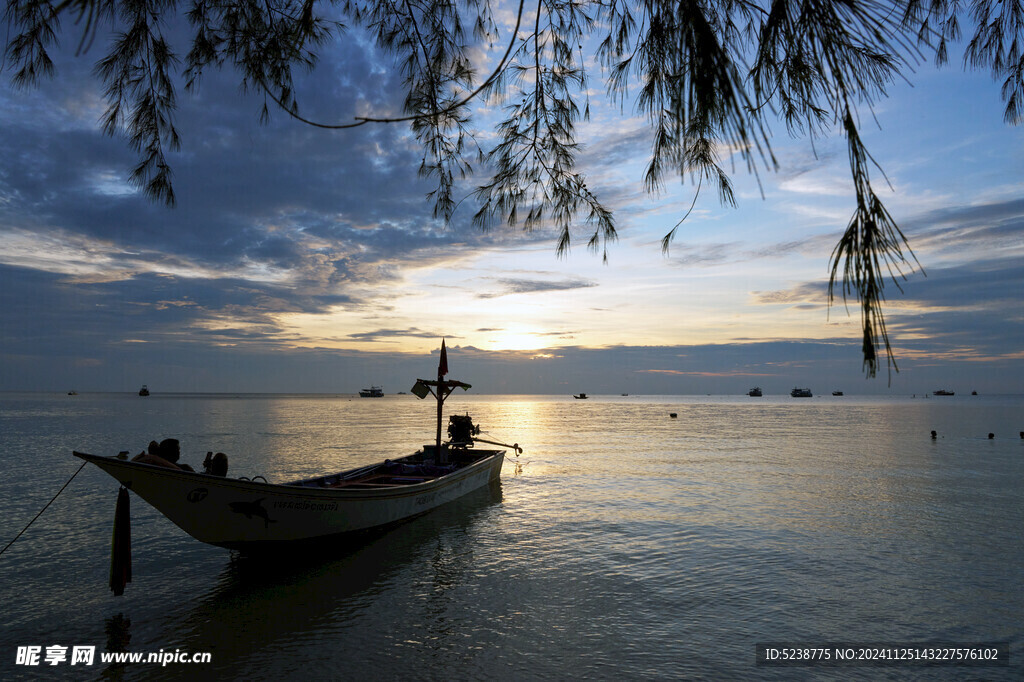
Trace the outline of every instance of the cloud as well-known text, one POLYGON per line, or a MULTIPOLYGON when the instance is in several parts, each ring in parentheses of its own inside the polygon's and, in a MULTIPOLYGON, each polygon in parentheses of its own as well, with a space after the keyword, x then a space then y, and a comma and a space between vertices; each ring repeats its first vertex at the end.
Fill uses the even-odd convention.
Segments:
MULTIPOLYGON (((424 338, 437 339, 443 335, 435 331, 427 331, 414 327, 402 329, 380 329, 372 331, 354 333, 347 335, 349 338, 367 341, 379 341, 387 339, 404 338, 424 338)), ((458 336, 449 336, 448 338, 458 339, 458 336)))
POLYGON ((1020 258, 1024 253, 1024 200, 1013 200, 974 205, 949 206, 927 212, 904 221, 904 227, 910 238, 912 247, 923 254, 930 253, 940 256, 962 260, 966 258, 1020 258))
MULTIPOLYGON (((590 145, 579 153, 589 184, 616 210, 624 236, 622 264, 638 244, 649 250, 652 265, 600 270, 572 264, 554 273, 536 269, 540 251, 550 258, 551 232, 497 229, 483 234, 472 225, 472 201, 463 203, 448 226, 433 218, 427 194, 433 187, 416 173, 423 155, 406 126, 366 126, 350 132, 314 130, 275 110, 268 125, 257 123, 262 97, 238 92, 236 75, 226 70, 207 73, 197 94, 182 93, 176 118, 184 148, 170 155, 179 204, 172 210, 148 202, 126 180, 137 159, 123 139, 104 136, 96 123, 104 105, 88 59, 72 59, 76 39, 57 50, 59 76, 30 92, 0 91, 0 146, 0 337, 9 386, 35 387, 26 367, 61 381, 58 358, 76 358, 64 368, 102 385, 113 366, 126 373, 162 367, 167 381, 177 381, 184 367, 197 367, 195 387, 245 386, 258 390, 327 390, 341 368, 363 383, 361 365, 384 376, 417 366, 417 359, 386 351, 359 354, 309 345, 404 348, 411 339, 436 338, 428 314, 442 308, 509 309, 501 318, 466 317, 465 326, 482 334, 518 336, 556 347, 494 353, 466 346, 460 350, 472 370, 502 383, 499 390, 553 390, 601 385, 637 393, 640 378, 652 381, 647 391, 703 391, 702 379, 738 388, 744 377, 826 365, 838 356, 859 376, 858 343, 819 340, 805 346, 781 345, 743 316, 755 307, 787 323, 794 308, 824 307, 826 290, 804 261, 831 251, 836 236, 801 235, 846 224, 851 207, 841 199, 851 190, 831 166, 846 157, 841 142, 820 144, 821 159, 796 153, 766 194, 784 202, 730 214, 699 206, 666 261, 658 259, 657 240, 690 205, 692 184, 653 198, 639 189, 651 142, 649 125, 636 117, 610 123, 603 110, 587 125, 590 145), (658 298, 657 315, 687 317, 691 298, 710 292, 725 306, 735 305, 735 326, 748 340, 719 346, 597 347, 557 346, 597 338, 589 327, 634 328, 632 316, 658 298), (703 269, 693 296, 661 296, 680 275, 661 269, 661 263, 703 269), (579 318, 543 308, 577 291, 579 318), (584 291, 601 283, 611 295, 599 315, 584 291), (303 330, 296 317, 318 322, 321 336, 303 330), (647 299, 624 303, 640 280, 647 299), (771 277, 752 263, 770 260, 771 277)), ((957 206, 948 204, 900 221, 929 274, 888 289, 887 321, 909 364, 942 357, 1011 358, 1020 353, 1024 200, 1014 199, 957 206)), ((396 76, 372 45, 346 35, 325 48, 332 56, 311 74, 295 74, 301 112, 317 121, 344 122, 354 114, 398 113, 403 103, 396 76)), ((646 318, 636 328, 664 326, 665 318, 646 318)), ((807 335, 836 334, 838 329, 814 327, 807 335)), ((472 336, 458 328, 448 339, 472 336)))
POLYGON ((688 371, 657 369, 648 369, 644 370, 636 370, 640 373, 673 375, 680 376, 713 377, 770 377, 775 375, 770 373, 762 372, 733 370, 735 371, 688 371))
POLYGON ((804 306, 813 305, 819 307, 827 301, 827 284, 820 282, 804 282, 785 290, 759 291, 750 292, 751 302, 756 305, 797 305, 804 306))
POLYGON ((501 285, 501 290, 496 292, 483 292, 476 294, 477 298, 489 299, 516 294, 542 293, 556 291, 562 291, 599 286, 596 282, 580 279, 540 280, 509 278, 499 278, 495 280, 501 285))
POLYGON ((712 243, 674 242, 669 249, 670 264, 683 267, 716 267, 726 265, 738 265, 746 263, 800 256, 812 255, 816 257, 831 250, 836 239, 835 235, 813 235, 803 238, 758 244, 751 241, 736 241, 712 243))
POLYGON ((823 173, 819 168, 815 168, 816 173, 806 172, 791 175, 781 181, 778 187, 782 190, 802 195, 809 195, 831 197, 850 197, 854 191, 849 179, 823 173))
POLYGON ((738 242, 710 244, 692 244, 682 242, 673 244, 670 251, 672 263, 679 266, 691 266, 718 265, 729 262, 733 262, 745 258, 738 242))

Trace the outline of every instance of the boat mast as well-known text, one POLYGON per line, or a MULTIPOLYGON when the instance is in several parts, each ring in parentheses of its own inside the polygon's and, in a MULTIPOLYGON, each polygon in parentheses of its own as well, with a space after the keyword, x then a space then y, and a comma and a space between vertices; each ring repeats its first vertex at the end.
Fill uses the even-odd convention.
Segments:
POLYGON ((438 464, 444 464, 446 458, 441 449, 442 425, 443 402, 447 395, 445 391, 446 387, 444 380, 444 376, 447 372, 447 357, 445 344, 445 340, 442 339, 437 379, 437 394, 436 392, 437 403, 436 436, 435 447, 435 459, 438 464))
POLYGON ((431 381, 419 379, 410 391, 422 400, 429 393, 434 395, 437 401, 437 417, 435 447, 435 459, 438 464, 446 463, 446 453, 442 450, 441 441, 443 410, 443 402, 455 388, 459 387, 468 390, 472 385, 454 380, 445 380, 444 377, 448 372, 446 345, 443 338, 442 343, 437 377, 437 381, 431 381))

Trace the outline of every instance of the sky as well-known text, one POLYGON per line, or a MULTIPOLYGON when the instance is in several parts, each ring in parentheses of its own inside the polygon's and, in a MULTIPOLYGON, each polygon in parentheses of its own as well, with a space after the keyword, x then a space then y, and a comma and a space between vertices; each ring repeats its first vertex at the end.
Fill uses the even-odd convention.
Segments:
MULTIPOLYGON (((206 73, 197 94, 180 91, 176 121, 183 147, 170 155, 177 207, 152 203, 126 181, 136 159, 125 139, 102 134, 103 87, 91 73, 106 47, 100 39, 82 56, 73 32, 55 54, 57 76, 34 89, 15 89, 7 68, 0 83, 0 372, 0 390, 91 391, 228 392, 352 393, 373 383, 395 393, 436 372, 440 339, 446 338, 452 375, 484 393, 732 394, 760 385, 768 395, 803 385, 824 392, 918 394, 942 388, 961 392, 1024 393, 1024 129, 1004 124, 1000 87, 987 72, 963 71, 957 51, 944 69, 921 65, 860 120, 867 147, 886 175, 874 170, 873 183, 908 239, 921 268, 886 289, 885 317, 900 372, 864 377, 857 301, 828 305, 829 258, 855 207, 844 138, 791 138, 780 123, 771 130, 779 170, 751 177, 740 163, 733 174, 738 206, 723 208, 714 192, 702 192, 665 255, 659 241, 691 206, 695 188, 689 181, 670 181, 657 196, 645 193, 642 178, 651 147, 650 125, 626 103, 622 108, 603 107, 597 81, 591 120, 580 125, 580 166, 589 186, 616 214, 619 240, 609 245, 607 263, 585 247, 589 232, 581 228, 567 257, 558 257, 551 230, 477 229, 471 197, 462 202, 448 226, 433 218, 416 143, 400 123, 333 132, 306 126, 277 111, 261 125, 262 97, 241 91, 233 71, 206 73)), ((392 64, 355 35, 329 43, 317 70, 299 77, 299 102, 304 116, 321 121, 348 121, 354 112, 396 112, 402 97, 392 64)), ((481 142, 492 138, 493 105, 477 102, 481 142)), ((468 196, 479 178, 469 178, 457 198, 468 196)))

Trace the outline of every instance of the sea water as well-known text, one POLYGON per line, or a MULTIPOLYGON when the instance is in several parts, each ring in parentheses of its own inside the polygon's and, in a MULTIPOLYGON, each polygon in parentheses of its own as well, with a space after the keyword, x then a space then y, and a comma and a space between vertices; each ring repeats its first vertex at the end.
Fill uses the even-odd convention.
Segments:
MULTIPOLYGON (((1020 679, 1024 671, 1024 398, 1015 396, 762 398, 651 396, 472 396, 452 396, 448 411, 471 414, 491 439, 523 445, 523 455, 507 457, 500 484, 356 543, 270 557, 248 557, 194 541, 137 497, 131 496, 133 580, 120 598, 107 588, 110 536, 118 483, 89 465, 0 559, 0 678, 249 679, 519 680, 524 679, 1020 679), (763 643, 1010 643, 1010 668, 757 666, 756 646, 763 643), (178 655, 176 662, 101 664, 99 655, 110 650, 178 655), (70 663, 74 647, 95 647, 94 663, 70 663), (27 647, 39 647, 38 665, 26 665, 27 647), (209 653, 208 663, 179 662, 195 653, 209 653)), ((433 440, 433 402, 397 395, 372 400, 349 396, 82 394, 78 396, 0 393, 0 541, 6 545, 82 465, 70 452, 139 453, 152 439, 179 438, 184 461, 198 467, 208 450, 229 453, 231 477, 262 475, 274 483, 295 480, 406 454, 433 440)))

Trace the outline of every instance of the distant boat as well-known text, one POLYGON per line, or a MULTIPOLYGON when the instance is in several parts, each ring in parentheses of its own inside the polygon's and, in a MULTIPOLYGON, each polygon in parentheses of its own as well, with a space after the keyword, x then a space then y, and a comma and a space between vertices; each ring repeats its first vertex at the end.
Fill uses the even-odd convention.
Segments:
POLYGON ((627 393, 622 393, 621 396, 625 397, 630 395, 627 393))
POLYGON ((934 390, 934 395, 939 396, 954 396, 956 392, 945 390, 936 390, 935 392, 934 390))
POLYGON ((576 399, 587 399, 588 397, 586 393, 581 392, 579 395, 572 396, 576 399))
POLYGON ((808 388, 794 388, 791 392, 791 396, 797 398, 808 398, 813 397, 811 390, 808 388))
POLYGON ((973 396, 977 396, 978 394, 976 390, 974 391, 972 391, 971 394, 973 396))
POLYGON ((141 389, 139 390, 138 395, 143 397, 151 395, 150 394, 147 385, 143 385, 141 389))
POLYGON ((360 397, 367 398, 378 398, 384 396, 383 390, 381 386, 372 386, 368 389, 363 389, 359 391, 360 397))
POLYGON ((843 391, 833 391, 832 394, 834 396, 842 396, 844 395, 843 391))
POLYGON ((73 390, 72 390, 68 392, 67 395, 72 396, 76 396, 78 395, 77 391, 73 390))
POLYGON ((748 396, 753 397, 762 397, 762 389, 759 387, 754 387, 748 391, 748 396))

